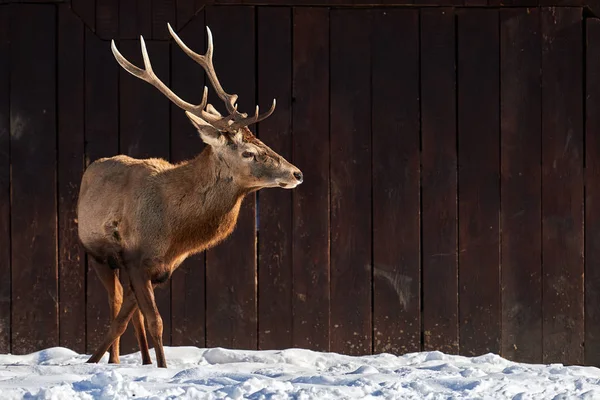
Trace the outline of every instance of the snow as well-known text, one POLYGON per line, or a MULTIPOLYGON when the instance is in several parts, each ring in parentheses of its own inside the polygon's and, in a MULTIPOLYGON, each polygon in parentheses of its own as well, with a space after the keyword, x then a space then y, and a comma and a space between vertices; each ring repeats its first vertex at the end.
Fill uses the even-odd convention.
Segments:
POLYGON ((592 367, 514 363, 492 353, 473 358, 443 354, 437 351, 414 353, 398 356, 387 354, 358 357, 296 349, 277 351, 249 351, 218 348, 204 349, 193 347, 166 347, 165 351, 169 368, 160 370, 156 365, 142 366, 139 353, 122 356, 120 365, 107 364, 107 354, 100 364, 86 364, 87 355, 80 355, 68 349, 57 347, 26 355, 0 355, 0 399, 7 399, 207 399, 358 399, 570 399, 600 399, 600 369, 592 367))

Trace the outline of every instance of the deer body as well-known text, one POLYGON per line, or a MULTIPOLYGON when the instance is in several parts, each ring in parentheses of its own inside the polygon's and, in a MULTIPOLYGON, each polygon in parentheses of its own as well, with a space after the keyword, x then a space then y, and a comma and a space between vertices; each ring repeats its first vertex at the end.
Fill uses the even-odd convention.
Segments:
POLYGON ((140 160, 121 155, 98 160, 90 165, 83 176, 79 200, 79 221, 79 236, 86 250, 101 263, 113 259, 123 263, 133 261, 162 260, 171 273, 188 256, 202 251, 217 244, 228 236, 235 227, 240 206, 246 191, 238 187, 226 167, 213 153, 208 146, 196 159, 177 165, 173 165, 161 159, 140 160))
POLYGON ((255 137, 246 126, 267 117, 274 111, 275 103, 267 113, 250 117, 237 111, 237 95, 227 94, 220 85, 212 64, 212 35, 208 28, 208 49, 206 55, 199 55, 188 49, 169 26, 170 33, 184 51, 204 68, 214 88, 227 107, 228 115, 222 116, 207 100, 206 87, 201 104, 195 106, 180 99, 154 75, 144 43, 141 39, 145 70, 138 68, 125 59, 112 43, 113 54, 121 66, 133 75, 153 85, 178 106, 183 109, 207 147, 193 159, 175 165, 161 159, 136 159, 122 155, 97 160, 87 168, 82 178, 77 210, 79 238, 87 253, 95 260, 94 267, 108 294, 112 317, 110 328, 103 342, 87 362, 98 362, 110 348, 109 362, 119 363, 119 339, 132 319, 144 364, 151 364, 144 321, 153 340, 158 367, 167 367, 162 342, 162 320, 154 298, 154 288, 166 282, 174 271, 189 255, 200 252, 218 244, 234 230, 242 201, 247 194, 260 189, 272 187, 293 188, 302 182, 302 172, 255 137), (121 286, 116 270, 121 270, 129 285, 121 286))

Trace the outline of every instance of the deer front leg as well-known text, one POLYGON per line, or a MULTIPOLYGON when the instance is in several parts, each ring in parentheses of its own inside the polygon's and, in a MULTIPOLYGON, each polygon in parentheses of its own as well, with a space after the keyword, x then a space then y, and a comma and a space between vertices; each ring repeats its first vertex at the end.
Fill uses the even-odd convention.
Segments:
POLYGON ((154 291, 154 286, 149 278, 139 271, 131 271, 130 276, 131 282, 138 306, 147 322, 148 330, 153 341, 157 360, 157 366, 163 368, 167 367, 164 353, 162 337, 163 329, 163 322, 155 302, 154 291))

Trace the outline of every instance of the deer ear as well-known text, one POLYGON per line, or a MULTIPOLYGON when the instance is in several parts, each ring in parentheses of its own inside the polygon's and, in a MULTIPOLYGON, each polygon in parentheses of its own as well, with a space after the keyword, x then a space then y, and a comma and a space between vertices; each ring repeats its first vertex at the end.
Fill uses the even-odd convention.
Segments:
POLYGON ((222 146, 226 144, 226 140, 220 132, 206 121, 199 117, 186 111, 187 116, 198 131, 201 138, 205 143, 214 147, 222 146))

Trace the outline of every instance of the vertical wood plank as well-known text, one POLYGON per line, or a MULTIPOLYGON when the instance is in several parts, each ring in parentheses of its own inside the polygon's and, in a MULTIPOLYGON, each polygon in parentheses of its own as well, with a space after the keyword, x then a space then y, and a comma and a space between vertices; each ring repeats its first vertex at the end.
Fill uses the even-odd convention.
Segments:
MULTIPOLYGON (((137 27, 136 8, 136 0, 119 0, 119 37, 121 40, 126 39, 139 39, 139 37, 142 33, 138 31, 137 27)), ((146 35, 145 39, 149 39, 146 35)))
MULTIPOLYGON (((381 10, 373 14, 372 86, 372 132, 373 186, 372 190, 373 212, 373 316, 374 352, 388 352, 399 354, 421 350, 420 233, 420 150, 419 89, 419 10, 381 10)), ((368 186, 360 189, 368 192, 368 186)))
POLYGON ((292 105, 293 141, 293 157, 295 165, 303 171, 304 182, 293 191, 293 231, 292 235, 293 289, 293 346, 323 351, 329 351, 330 335, 329 323, 330 295, 330 256, 329 249, 330 237, 329 214, 329 63, 329 10, 322 8, 293 8, 293 101, 292 105))
POLYGON ((59 309, 60 345, 81 353, 85 352, 85 333, 82 329, 82 322, 86 319, 85 292, 85 277, 86 271, 84 251, 79 242, 76 211, 81 177, 83 173, 84 159, 84 27, 80 20, 74 15, 67 5, 63 3, 58 10, 58 180, 58 233, 59 291, 60 305, 59 309))
MULTIPOLYGON (((255 200, 253 195, 248 195, 243 201, 236 229, 227 240, 207 252, 206 262, 207 268, 207 325, 206 330, 208 347, 221 346, 232 348, 257 348, 256 264, 255 200)), ((227 92, 239 94, 238 109, 242 112, 251 112, 255 106, 255 16, 253 7, 233 6, 235 7, 210 7, 206 9, 206 22, 213 33, 215 48, 213 61, 221 83, 227 92)), ((223 102, 216 97, 214 89, 210 88, 210 102, 219 109, 224 110, 223 102)))
POLYGON ((585 364, 599 366, 600 362, 600 311, 597 306, 600 302, 600 251, 600 140, 598 133, 600 129, 600 114, 596 112, 600 106, 600 21, 596 19, 587 19, 586 24, 587 47, 586 52, 586 106, 585 159, 586 171, 585 182, 586 186, 585 211, 585 322, 585 364))
MULTIPOLYGON (((118 65, 111 52, 109 42, 103 41, 96 37, 93 33, 86 29, 85 34, 85 134, 86 166, 98 159, 104 157, 110 157, 118 154, 118 69, 118 65)), ((93 266, 94 261, 88 257, 87 279, 86 334, 86 352, 93 352, 101 342, 107 332, 110 317, 107 293, 97 276, 93 266)))
MULTIPOLYGON (((292 191, 282 189, 262 190, 258 195, 259 201, 257 205, 259 222, 258 253, 258 341, 259 349, 280 349, 292 347, 292 191)), ((287 7, 262 7, 257 9, 257 38, 258 98, 261 108, 268 107, 275 97, 277 101, 276 112, 258 125, 259 138, 288 161, 292 162, 291 112, 292 66, 291 9, 287 7)))
POLYGON ((19 43, 10 47, 11 72, 10 95, 12 186, 11 194, 12 280, 12 351, 16 354, 27 353, 58 345, 57 241, 56 222, 56 94, 56 7, 52 5, 15 5, 11 21, 11 43, 19 43))
MULTIPOLYGON (((146 40, 152 39, 152 1, 148 0, 119 0, 119 35, 120 39, 139 39, 140 35, 143 35, 146 40)), ((165 25, 164 29, 167 29, 165 25)))
POLYGON ((422 153, 421 181, 422 193, 422 271, 424 351, 436 350, 451 354, 458 354, 458 281, 457 228, 457 168, 456 133, 455 12, 450 8, 421 10, 421 109, 422 153))
POLYGON ((136 39, 139 35, 143 35, 148 39, 152 37, 152 30, 153 14, 152 7, 153 3, 152 0, 136 0, 136 16, 137 26, 136 39))
POLYGON ((500 200, 499 185, 499 43, 498 14, 497 10, 468 9, 458 13, 458 148, 459 238, 459 276, 460 350, 463 355, 476 355, 489 352, 500 352, 500 324, 499 213, 500 200))
MULTIPOLYGON (((169 100, 151 85, 131 75, 123 69, 119 68, 120 77, 119 82, 120 109, 119 113, 120 127, 120 153, 139 159, 144 159, 153 157, 169 159, 169 112, 170 104, 169 100)), ((157 76, 168 86, 169 82, 169 43, 147 40, 146 44, 152 67, 157 76)), ((171 299, 170 280, 155 288, 156 304, 163 320, 163 341, 166 346, 171 344, 171 299)), ((134 41, 122 41, 119 47, 122 54, 135 65, 143 66, 139 39, 134 41)), ((138 351, 138 345, 135 338, 133 324, 129 324, 126 334, 122 336, 121 350, 123 354, 138 351)))
MULTIPOLYGON (((205 347, 205 252, 187 258, 173 275, 171 284, 172 294, 172 346, 190 345, 205 347)), ((197 104, 201 101, 205 80, 202 68, 184 53, 175 42, 171 42, 171 86, 174 92, 187 101, 197 104)), ((171 105, 171 162, 179 162, 193 158, 203 150, 204 146, 196 131, 183 111, 175 105, 171 105)), ((205 36, 204 11, 202 11, 178 34, 191 49, 201 54, 205 52, 205 36)))
POLYGON ((196 0, 176 0, 176 9, 177 29, 182 29, 194 16, 197 10, 200 10, 196 6, 196 0))
POLYGON ((96 0, 96 34, 103 39, 108 40, 117 39, 119 28, 119 0, 96 0))
POLYGON ((541 254, 541 116, 541 47, 539 10, 520 8, 501 10, 501 201, 502 244, 501 248, 502 270, 502 355, 513 360, 536 363, 542 362, 541 254))
POLYGON ((96 0, 71 0, 71 7, 74 12, 83 20, 85 24, 92 32, 95 31, 96 15, 96 0))
POLYGON ((542 212, 543 308, 543 363, 558 362, 573 364, 583 363, 584 316, 583 275, 584 271, 583 248, 583 126, 582 25, 582 10, 578 8, 543 8, 542 13, 542 130, 542 212))
POLYGON ((10 214, 11 210, 10 185, 10 65, 10 16, 12 8, 4 5, 0 10, 0 352, 6 353, 11 352, 11 235, 10 214))
POLYGON ((168 31, 167 23, 170 23, 175 30, 177 26, 176 15, 176 0, 152 0, 152 34, 154 39, 169 39, 170 35, 168 31))
POLYGON ((357 56, 358 49, 364 54, 370 54, 370 12, 366 10, 340 10, 331 10, 331 90, 330 94, 331 184, 331 351, 354 355, 371 353, 371 315, 371 198, 369 189, 371 185, 371 145, 370 58, 357 56))
POLYGON ((488 2, 488 0, 464 0, 464 5, 467 6, 486 6, 488 2))

